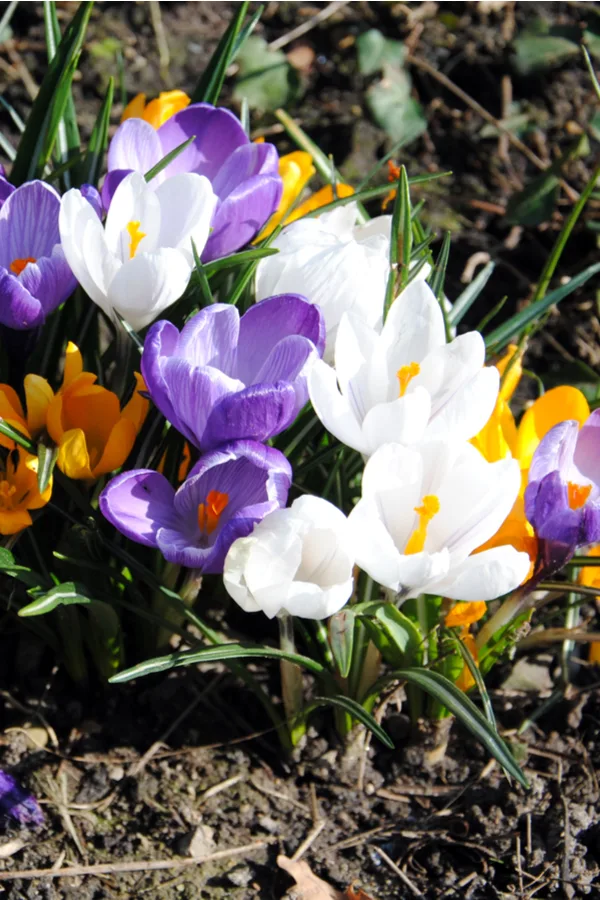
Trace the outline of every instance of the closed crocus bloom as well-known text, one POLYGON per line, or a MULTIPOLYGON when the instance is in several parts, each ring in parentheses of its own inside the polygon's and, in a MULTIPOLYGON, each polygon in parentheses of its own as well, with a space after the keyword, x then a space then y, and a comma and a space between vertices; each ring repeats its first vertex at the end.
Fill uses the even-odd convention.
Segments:
POLYGON ((214 304, 203 309, 187 323, 181 332, 168 321, 157 322, 147 333, 142 356, 142 372, 149 394, 160 411, 190 442, 203 451, 239 439, 266 440, 279 433, 291 424, 308 399, 307 373, 323 349, 324 329, 319 310, 303 298, 295 295, 282 295, 251 307, 241 318, 236 308, 227 304, 214 304))
POLYGON ((235 540, 250 533, 255 524, 272 511, 285 505, 292 475, 291 468, 285 457, 279 451, 251 441, 238 441, 202 456, 177 492, 162 474, 151 470, 132 470, 115 477, 102 492, 99 503, 102 513, 121 533, 140 544, 159 549, 167 561, 208 573, 221 573, 227 551, 235 540))
POLYGON ((570 559, 577 548, 600 541, 600 410, 595 410, 580 429, 577 420, 565 421, 553 427, 542 440, 534 453, 529 472, 529 482, 525 492, 525 510, 528 519, 535 529, 540 545, 541 564, 545 574, 558 569, 570 559))
MULTIPOLYGON (((282 192, 282 183, 278 172, 279 158, 274 146, 267 143, 257 144, 250 141, 238 119, 228 110, 202 103, 192 104, 170 116, 157 130, 141 118, 129 118, 117 130, 108 150, 108 172, 102 188, 102 197, 105 208, 111 206, 117 186, 131 170, 143 174, 158 164, 166 155, 193 136, 193 142, 159 173, 151 182, 151 189, 158 189, 167 182, 171 185, 173 177, 188 172, 203 176, 211 183, 216 199, 209 240, 197 250, 205 261, 228 255, 251 241, 277 208, 282 192)), ((186 208, 179 197, 180 208, 186 208)))
POLYGON ((428 441, 413 448, 390 443, 377 450, 365 465, 362 484, 362 498, 350 514, 349 521, 357 564, 376 581, 399 594, 402 599, 430 593, 464 601, 491 600, 516 588, 526 576, 529 569, 529 557, 508 545, 475 553, 476 549, 496 531, 510 510, 519 490, 520 476, 517 462, 509 458, 490 465, 471 444, 428 441))
POLYGON ((355 204, 349 204, 315 218, 304 218, 287 226, 271 245, 278 253, 263 260, 258 264, 256 280, 257 301, 279 293, 294 291, 300 293, 319 306, 324 315, 327 332, 326 360, 332 360, 338 327, 343 313, 350 311, 374 329, 381 323, 389 269, 390 216, 377 217, 364 226, 356 226, 357 209, 355 204))
MULTIPOLYGON (((129 455, 146 415, 149 403, 141 394, 145 387, 140 375, 136 373, 136 387, 132 397, 122 410, 117 395, 95 383, 98 377, 92 373, 82 371, 81 355, 73 343, 67 349, 64 380, 61 390, 52 397, 45 410, 46 426, 50 436, 59 448, 57 466, 70 478, 91 481, 120 467, 129 455)), ((42 378, 34 385, 38 391, 40 416, 44 401, 42 378)))
MULTIPOLYGON (((4 202, 0 203, 0 323, 13 329, 26 330, 43 324, 47 315, 67 299, 76 287, 76 282, 61 246, 59 231, 60 196, 52 186, 40 181, 32 181, 4 194, 4 202)), ((0 201, 2 196, 0 184, 0 201)))
POLYGON ((65 254, 78 280, 88 295, 112 319, 117 312, 136 330, 142 329, 182 295, 188 284, 193 265, 192 240, 200 254, 207 240, 216 200, 208 180, 198 175, 179 174, 153 190, 141 174, 132 173, 121 182, 114 196, 104 227, 87 199, 76 189, 69 190, 63 198, 60 211, 60 232, 65 254))
POLYGON ((43 493, 39 493, 37 476, 38 468, 38 458, 13 445, 14 449, 2 452, 0 462, 0 535, 12 535, 31 525, 32 521, 30 510, 40 509, 49 501, 52 490, 52 481, 50 481, 43 493))
POLYGON ((335 370, 321 361, 314 365, 309 377, 310 398, 316 413, 328 430, 342 442, 367 456, 386 442, 413 444, 425 437, 467 440, 479 431, 494 409, 499 387, 499 375, 497 369, 484 367, 485 349, 480 333, 469 332, 446 344, 443 316, 436 298, 424 281, 412 282, 392 305, 382 330, 378 332, 353 313, 345 313, 340 323, 335 346, 335 370))
POLYGON ((295 501, 290 508, 273 512, 257 525, 250 536, 237 540, 231 547, 225 561, 223 580, 227 592, 247 612, 262 612, 270 618, 286 613, 303 618, 322 619, 331 616, 344 606, 352 594, 354 559, 349 548, 348 520, 339 509, 323 499, 311 496, 303 496, 295 501))
POLYGON ((150 124, 156 130, 172 116, 190 104, 190 97, 180 89, 160 93, 158 97, 146 103, 146 95, 142 93, 137 94, 126 106, 121 118, 121 122, 134 118, 139 118, 150 124))

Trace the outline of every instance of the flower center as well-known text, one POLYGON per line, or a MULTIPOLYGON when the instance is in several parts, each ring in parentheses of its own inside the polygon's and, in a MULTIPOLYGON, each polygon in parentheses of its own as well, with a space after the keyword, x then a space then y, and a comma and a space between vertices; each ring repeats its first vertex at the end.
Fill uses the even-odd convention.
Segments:
POLYGON ((580 485, 569 481, 567 485, 568 491, 568 502, 571 509, 576 510, 582 507, 586 502, 591 492, 592 485, 580 485))
POLYGON ((440 511, 440 503, 437 495, 425 495, 422 499, 422 505, 413 509, 419 515, 419 523, 409 538, 404 551, 406 555, 416 554, 422 551, 424 547, 427 535, 427 529, 430 522, 440 511))
POLYGON ((398 370, 397 375, 399 382, 399 396, 403 397, 411 380, 420 373, 420 368, 419 364, 415 362, 411 362, 410 364, 403 366, 398 370))
POLYGON ((16 492, 16 486, 11 484, 6 480, 2 480, 0 483, 0 509, 5 510, 12 510, 14 507, 13 497, 16 492))
POLYGON ((11 262, 9 267, 12 272, 18 276, 26 267, 30 263, 36 263, 36 259, 32 257, 27 257, 25 258, 16 258, 11 262))
POLYGON ((227 493, 223 493, 213 490, 208 493, 205 503, 200 503, 198 507, 198 523, 201 534, 206 535, 211 535, 218 526, 220 518, 228 503, 229 497, 227 493))
POLYGON ((128 224, 126 229, 130 236, 130 260, 134 257, 138 248, 139 244, 146 234, 140 230, 140 221, 131 220, 128 224))

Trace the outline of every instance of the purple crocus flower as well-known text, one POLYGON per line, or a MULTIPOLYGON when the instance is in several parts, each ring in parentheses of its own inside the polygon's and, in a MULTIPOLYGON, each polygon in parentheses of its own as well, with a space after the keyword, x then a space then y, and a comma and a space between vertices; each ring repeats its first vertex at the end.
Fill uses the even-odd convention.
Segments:
POLYGON ((146 336, 141 364, 142 372, 150 396, 163 415, 193 444, 204 451, 237 439, 266 440, 288 427, 308 400, 307 375, 314 360, 323 353, 325 330, 321 310, 298 295, 278 295, 254 305, 240 318, 236 307, 226 304, 215 304, 203 309, 186 324, 180 333, 172 323, 162 320, 153 325, 146 336))
POLYGON ((0 770, 0 814, 13 818, 21 825, 32 826, 40 826, 44 824, 44 816, 35 797, 21 787, 14 777, 3 770, 0 770))
POLYGON ((0 209, 0 323, 14 329, 27 330, 42 324, 47 316, 73 292, 77 283, 65 259, 60 243, 58 220, 60 205, 60 196, 52 186, 40 181, 32 181, 20 186, 9 195, 0 209))
POLYGON ((5 176, 6 175, 4 167, 0 163, 0 208, 9 196, 17 189, 9 182, 5 176))
POLYGON ((140 118, 130 118, 120 125, 111 142, 108 153, 108 174, 102 187, 102 200, 107 210, 117 185, 131 171, 146 173, 170 152, 194 135, 196 139, 150 182, 157 186, 172 175, 191 172, 206 176, 219 200, 211 226, 211 235, 202 254, 203 262, 228 255, 250 242, 277 208, 282 194, 282 181, 278 173, 279 159, 275 147, 268 143, 257 144, 250 141, 239 121, 230 111, 204 103, 196 103, 188 106, 171 117, 157 130, 140 118))
POLYGON ((580 429, 576 420, 563 421, 552 428, 541 441, 534 455, 529 471, 529 482, 525 492, 525 512, 536 533, 540 546, 540 558, 538 565, 545 575, 558 570, 571 558, 578 547, 600 541, 600 410, 595 410, 580 429))
POLYGON ((292 476, 290 464, 280 451, 252 441, 238 441, 202 456, 176 492, 163 475, 152 470, 131 470, 113 478, 102 492, 99 502, 102 513, 120 532, 140 544, 159 549, 167 561, 208 573, 222 573, 225 557, 232 543, 239 537, 247 536, 256 524, 272 511, 285 506, 292 476))

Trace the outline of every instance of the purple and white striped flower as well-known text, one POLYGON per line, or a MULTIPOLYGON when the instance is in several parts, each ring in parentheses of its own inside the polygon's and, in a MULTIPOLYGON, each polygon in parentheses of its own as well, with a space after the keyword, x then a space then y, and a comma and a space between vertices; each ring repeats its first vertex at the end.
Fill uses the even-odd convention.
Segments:
POLYGON ((186 324, 181 333, 172 323, 162 320, 153 325, 146 336, 141 364, 142 372, 149 394, 160 411, 190 442, 203 451, 240 439, 266 440, 288 427, 308 400, 307 375, 310 368, 323 351, 325 331, 321 311, 304 298, 296 295, 281 295, 264 301, 250 308, 241 318, 236 308, 227 304, 215 304, 202 310, 186 324))
POLYGON ((6 177, 5 167, 0 164, 0 209, 6 200, 16 189, 8 180, 6 177))
POLYGON ((176 491, 162 474, 151 470, 132 470, 117 476, 111 480, 100 496, 100 508, 104 516, 124 535, 140 544, 159 549, 167 561, 208 573, 222 573, 225 556, 236 538, 247 536, 256 524, 272 511, 285 506, 292 476, 290 464, 280 451, 252 441, 238 441, 203 455, 190 472, 183 484, 176 491))
POLYGON ((545 574, 555 571, 570 559, 577 548, 600 541, 600 410, 596 410, 589 417, 581 429, 575 419, 561 422, 549 431, 538 446, 529 469, 529 482, 525 492, 525 513, 536 532, 540 546, 540 562, 545 574))
POLYGON ((211 234, 202 254, 202 260, 207 261, 231 254, 252 240, 278 206, 282 191, 282 181, 278 172, 279 159, 275 147, 268 143, 257 144, 250 141, 238 119, 228 110, 203 103, 189 105, 175 114, 156 130, 144 119, 130 118, 121 124, 111 142, 108 154, 108 174, 103 184, 102 195, 104 205, 107 210, 117 186, 128 173, 135 171, 145 174, 170 152, 194 135, 195 140, 150 182, 155 188, 175 174, 195 173, 208 177, 218 201, 211 225, 211 234))
MULTIPOLYGON (((0 205, 0 324, 19 330, 27 330, 43 324, 47 315, 59 306, 76 288, 76 280, 67 262, 60 242, 59 227, 60 196, 52 186, 40 181, 31 181, 11 191, 0 205)), ((2 188, 0 182, 0 202, 2 188)))

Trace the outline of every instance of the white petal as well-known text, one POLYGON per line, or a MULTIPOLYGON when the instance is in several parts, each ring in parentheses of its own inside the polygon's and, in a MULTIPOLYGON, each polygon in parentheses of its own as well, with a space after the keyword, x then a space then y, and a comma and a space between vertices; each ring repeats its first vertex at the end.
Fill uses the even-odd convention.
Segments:
POLYGON ((146 182, 142 174, 133 171, 118 185, 110 205, 105 224, 105 237, 108 249, 124 263, 130 260, 132 250, 137 254, 156 250, 160 229, 160 206, 154 191, 146 182), (138 227, 138 232, 144 235, 136 245, 132 245, 132 236, 127 228, 134 224, 138 227))
MULTIPOLYGON (((362 419, 372 404, 372 399, 369 393, 368 380, 368 371, 365 365, 376 352, 378 339, 376 332, 360 317, 352 313, 344 313, 339 321, 336 337, 335 350, 335 369, 341 392, 354 398, 353 404, 358 418, 362 419)), ((386 394, 382 393, 381 399, 386 399, 386 394)))
POLYGON ((342 582, 326 589, 321 588, 314 584, 299 581, 293 585, 285 600, 283 607, 290 615, 313 619, 325 619, 339 611, 347 602, 352 594, 354 585, 353 578, 351 577, 342 582))
POLYGON ((244 574, 248 559, 256 540, 252 535, 244 538, 238 538, 231 546, 225 560, 223 576, 223 583, 228 593, 245 612, 257 612, 261 609, 247 587, 244 574))
POLYGON ((329 431, 343 443, 360 452, 365 452, 365 445, 360 424, 355 415, 348 401, 339 391, 335 371, 322 360, 317 360, 313 366, 308 377, 309 396, 316 414, 325 427, 329 431))
POLYGON ((399 368, 412 362, 420 363, 425 357, 437 347, 445 345, 445 330, 443 316, 438 302, 430 288, 423 280, 417 279, 410 284, 392 304, 381 333, 381 348, 387 360, 390 379, 394 377, 399 368))
POLYGON ((326 527, 337 532, 341 540, 344 538, 347 527, 347 519, 343 512, 335 505, 321 498, 308 494, 304 494, 293 502, 290 508, 295 519, 302 519, 310 527, 326 527))
POLYGON ((475 436, 488 421, 495 407, 499 388, 499 373, 495 367, 484 367, 466 382, 433 414, 427 430, 427 438, 442 437, 446 439, 467 440, 475 436))
POLYGON ((414 444, 422 438, 428 423, 430 408, 430 398, 428 392, 423 388, 419 388, 413 392, 390 403, 382 403, 370 409, 363 422, 362 428, 367 455, 372 453, 385 443, 395 442, 402 444, 414 444))
MULTIPOLYGON (((218 198, 213 192, 211 184, 207 178, 193 173, 182 173, 169 178, 155 190, 160 205, 161 221, 159 243, 160 247, 171 247, 184 250, 191 254, 191 242, 194 241, 199 257, 208 239, 210 226, 218 198)), ((194 259, 190 255, 190 263, 194 259)))
POLYGON ((151 254, 139 254, 123 265, 111 283, 108 298, 110 305, 136 330, 141 330, 181 296, 187 287, 191 272, 191 268, 185 256, 178 250, 166 248, 151 254))
POLYGON ((396 591, 399 583, 400 554, 392 538, 380 517, 376 501, 369 498, 360 500, 350 513, 348 519, 352 551, 358 565, 377 582, 396 591))
POLYGON ((459 565, 452 567, 447 577, 429 586, 429 590, 438 592, 451 599, 466 601, 489 601, 508 593, 517 588, 526 579, 530 566, 529 554, 519 552, 510 546, 500 546, 470 556, 459 565))

